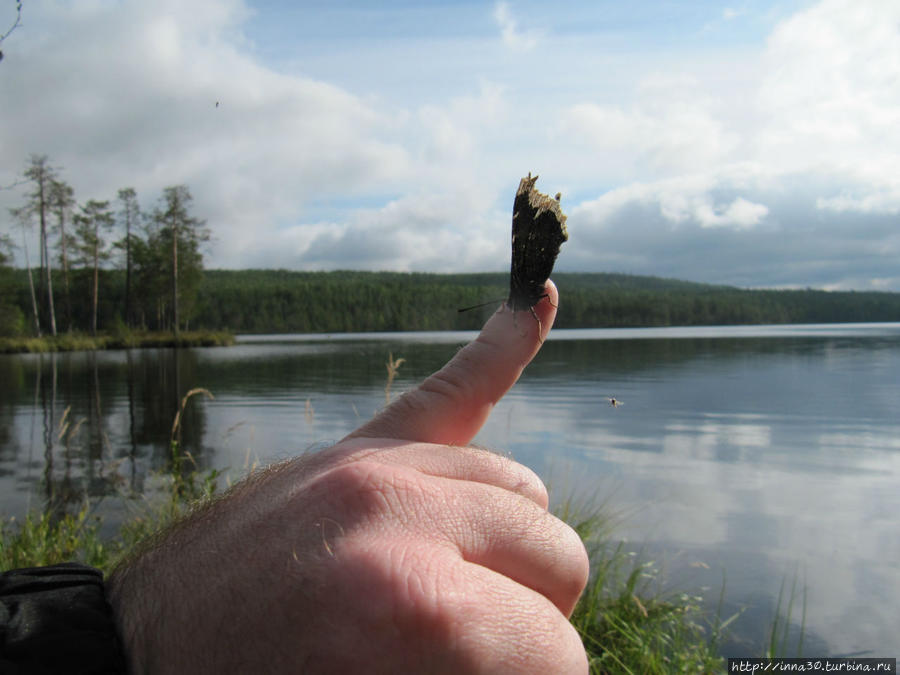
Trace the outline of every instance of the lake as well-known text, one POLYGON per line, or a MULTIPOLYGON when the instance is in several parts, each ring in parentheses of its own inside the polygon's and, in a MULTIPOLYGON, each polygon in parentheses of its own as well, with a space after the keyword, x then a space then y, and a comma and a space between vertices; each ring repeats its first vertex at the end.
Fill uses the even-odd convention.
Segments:
MULTIPOLYGON (((796 642, 804 599, 806 607, 803 653, 808 656, 897 656, 900 615, 900 324, 820 325, 554 331, 522 378, 498 406, 475 442, 506 453, 537 471, 548 482, 554 501, 572 497, 603 505, 616 520, 615 534, 641 559, 656 561, 659 589, 701 592, 713 610, 724 587, 723 616, 742 611, 724 653, 747 656, 758 652, 772 623, 782 583, 787 595, 796 580, 791 642, 796 642), (607 396, 624 402, 613 408, 607 396)), ((140 494, 167 462, 173 419, 183 394, 194 387, 206 388, 215 398, 197 394, 187 404, 180 441, 201 468, 220 468, 239 478, 247 470, 341 438, 384 405, 388 354, 405 359, 392 386, 392 396, 411 387, 446 362, 474 333, 408 333, 396 334, 243 337, 233 348, 122 351, 0 356, 0 512, 7 517, 46 507, 74 510, 89 495, 111 529, 123 515, 122 496, 140 494)))

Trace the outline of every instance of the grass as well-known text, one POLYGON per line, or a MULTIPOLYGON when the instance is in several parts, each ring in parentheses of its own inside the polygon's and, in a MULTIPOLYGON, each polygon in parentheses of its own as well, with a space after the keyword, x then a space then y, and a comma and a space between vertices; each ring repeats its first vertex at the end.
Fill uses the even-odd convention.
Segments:
POLYGON ((179 333, 177 340, 172 332, 152 332, 118 331, 112 334, 93 336, 76 333, 66 333, 55 336, 33 337, 0 337, 0 353, 38 353, 129 348, 173 347, 191 347, 228 346, 234 344, 234 336, 226 332, 194 331, 179 333))
POLYGON ((68 514, 56 519, 49 513, 29 514, 19 523, 14 517, 0 523, 0 570, 49 565, 68 561, 77 560, 102 569, 108 569, 115 555, 112 551, 120 546, 102 541, 98 533, 99 519, 90 516, 90 507, 86 503, 75 515, 68 514))
MULTIPOLYGON (((102 518, 92 514, 93 506, 86 501, 76 513, 54 514, 48 511, 41 513, 29 513, 22 521, 12 518, 0 520, 0 571, 25 567, 50 565, 70 561, 78 561, 110 573, 117 563, 141 542, 161 531, 196 507, 218 493, 219 472, 211 471, 203 473, 193 470, 183 472, 179 470, 157 476, 159 486, 157 498, 152 500, 128 501, 126 505, 131 514, 114 537, 101 537, 102 518)), ((178 467, 191 460, 189 455, 181 455, 178 467)))
MULTIPOLYGON (((766 657, 773 658, 786 655, 790 645, 791 627, 791 619, 798 596, 797 581, 797 573, 795 572, 792 579, 790 593, 786 600, 784 595, 786 579, 782 580, 776 604, 776 609, 770 630, 768 645, 765 653, 766 657), (787 603, 785 611, 781 611, 783 601, 787 603)), ((798 657, 802 656, 803 640, 805 634, 806 616, 806 588, 802 590, 801 622, 797 632, 797 647, 794 656, 798 657)))
POLYGON ((624 674, 649 675, 675 673, 716 673, 725 671, 725 660, 718 655, 718 640, 736 616, 722 622, 718 614, 711 617, 701 608, 702 598, 682 593, 664 593, 654 590, 660 574, 654 562, 641 560, 612 538, 613 527, 602 509, 573 508, 571 502, 564 502, 556 514, 573 527, 585 543, 591 564, 590 581, 570 620, 579 632, 588 655, 592 674, 624 674))
POLYGON ((387 374, 387 379, 385 389, 385 403, 387 406, 390 402, 391 396, 391 386, 399 370, 399 367, 405 362, 405 358, 400 358, 394 359, 392 353, 389 353, 389 358, 386 364, 387 374))

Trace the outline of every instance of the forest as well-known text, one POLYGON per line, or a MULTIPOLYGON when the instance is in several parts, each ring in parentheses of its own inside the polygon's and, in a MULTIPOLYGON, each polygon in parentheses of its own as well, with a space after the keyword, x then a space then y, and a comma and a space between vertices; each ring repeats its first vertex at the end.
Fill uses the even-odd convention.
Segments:
MULTIPOLYGON (((318 332, 477 329, 508 293, 508 273, 494 273, 446 275, 415 273, 361 272, 292 272, 281 270, 207 271, 198 291, 196 322, 198 327, 244 333, 318 332), (486 302, 486 307, 461 313, 457 309, 486 302)), ((561 297, 556 327, 566 328, 886 321, 900 321, 900 294, 875 292, 830 292, 815 290, 747 290, 650 277, 594 273, 557 273, 553 277, 561 297)))
MULTIPOLYGON (((450 274, 345 271, 313 272, 278 270, 208 270, 201 272, 190 303, 184 307, 183 328, 240 333, 343 332, 477 329, 498 306, 508 292, 508 273, 450 274), (457 309, 485 302, 486 306, 461 313, 457 309)), ((553 278, 560 291, 560 305, 556 327, 567 328, 900 321, 900 294, 881 292, 842 292, 815 290, 751 290, 650 277, 596 273, 556 273, 553 278)), ((153 328, 132 317, 131 323, 125 321, 126 281, 124 270, 101 269, 98 276, 100 289, 97 311, 98 330, 112 332, 127 326, 137 329, 153 328)), ((18 316, 12 327, 29 333, 24 317, 31 313, 26 270, 1 269, 0 288, 7 307, 4 314, 18 316)), ((83 270, 70 279, 70 291, 76 297, 89 297, 93 275, 83 270)), ((72 303, 71 323, 75 326, 90 326, 92 311, 89 303, 72 303)))

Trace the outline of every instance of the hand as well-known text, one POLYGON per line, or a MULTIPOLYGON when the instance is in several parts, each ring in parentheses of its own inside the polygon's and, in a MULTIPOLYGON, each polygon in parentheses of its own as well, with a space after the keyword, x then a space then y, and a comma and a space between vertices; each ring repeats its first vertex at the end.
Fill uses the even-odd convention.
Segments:
POLYGON ((578 635, 567 620, 588 578, 588 559, 577 533, 547 512, 548 496, 542 483, 532 471, 494 453, 466 446, 539 348, 555 317, 556 288, 548 281, 548 296, 535 307, 539 322, 527 314, 498 310, 479 336, 439 371, 332 448, 295 459, 253 475, 219 500, 172 529, 152 547, 115 572, 109 581, 109 596, 133 672, 456 673, 587 673, 587 660, 578 635))

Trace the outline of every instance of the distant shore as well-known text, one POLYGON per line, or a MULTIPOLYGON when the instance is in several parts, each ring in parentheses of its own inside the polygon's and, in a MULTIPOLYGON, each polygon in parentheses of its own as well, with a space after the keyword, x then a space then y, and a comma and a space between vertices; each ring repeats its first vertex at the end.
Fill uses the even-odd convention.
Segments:
MULTIPOLYGON (((182 306, 181 322, 199 330, 240 334, 333 333, 477 330, 509 294, 509 274, 505 272, 450 274, 400 272, 251 270, 205 270, 191 299, 182 306), (485 306, 462 313, 458 308, 485 306)), ((557 272, 552 276, 561 294, 555 328, 637 328, 674 326, 767 325, 900 322, 900 293, 880 291, 829 291, 813 289, 755 290, 625 274, 557 272)), ((126 313, 125 276, 123 270, 102 270, 96 325, 104 335, 141 334, 135 325, 157 330, 171 325, 171 317, 157 305, 137 303, 126 313)), ((6 295, 8 335, 23 335, 34 323, 35 312, 26 270, 14 270, 6 295)), ((82 336, 93 322, 90 303, 68 304, 59 300, 58 325, 82 327, 82 336), (72 314, 64 318, 63 306, 72 314)), ((111 347, 140 347, 140 343, 112 340, 111 347)), ((45 309, 40 313, 43 330, 50 324, 45 309)), ((53 288, 62 288, 65 280, 57 274, 53 288)), ((5 324, 0 302, 0 330, 5 324)), ((84 298, 83 290, 72 297, 84 298)), ((148 346, 160 344, 151 338, 148 346)))
POLYGON ((61 334, 56 336, 0 338, 0 353, 39 353, 140 348, 192 347, 230 346, 235 343, 234 337, 231 333, 223 331, 190 331, 180 332, 177 337, 170 332, 131 332, 119 335, 105 335, 61 334))

